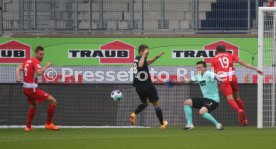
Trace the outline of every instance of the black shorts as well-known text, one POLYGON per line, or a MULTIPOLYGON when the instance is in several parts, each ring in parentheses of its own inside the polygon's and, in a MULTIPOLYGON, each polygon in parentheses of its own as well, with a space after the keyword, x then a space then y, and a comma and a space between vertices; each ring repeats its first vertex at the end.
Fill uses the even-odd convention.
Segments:
POLYGON ((136 86, 136 90, 140 99, 142 103, 146 104, 147 102, 148 99, 149 101, 149 102, 153 103, 159 100, 158 92, 157 91, 154 85, 152 84, 148 84, 150 85, 136 86))
POLYGON ((213 100, 206 98, 190 98, 192 99, 193 107, 193 108, 200 109, 203 107, 206 107, 208 110, 208 112, 212 112, 214 110, 218 107, 219 103, 218 103, 213 100))

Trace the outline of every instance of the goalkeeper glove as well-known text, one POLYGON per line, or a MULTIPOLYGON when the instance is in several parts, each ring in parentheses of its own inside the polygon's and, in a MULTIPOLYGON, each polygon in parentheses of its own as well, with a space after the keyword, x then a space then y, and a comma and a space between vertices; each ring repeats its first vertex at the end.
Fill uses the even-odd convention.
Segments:
POLYGON ((167 80, 166 82, 165 80, 165 85, 169 88, 171 88, 176 85, 178 85, 178 82, 177 81, 167 80))

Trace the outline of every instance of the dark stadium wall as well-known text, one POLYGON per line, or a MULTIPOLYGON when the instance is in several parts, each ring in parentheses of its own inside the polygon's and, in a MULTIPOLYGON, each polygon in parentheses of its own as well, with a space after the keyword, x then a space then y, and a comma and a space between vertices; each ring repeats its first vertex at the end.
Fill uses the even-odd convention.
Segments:
MULTIPOLYGON (((81 84, 83 85, 42 84, 40 87, 51 94, 56 97, 58 105, 57 110, 54 117, 54 121, 59 125, 68 126, 129 126, 129 115, 132 111, 140 102, 133 86, 129 84, 123 84, 119 85, 113 84, 81 84), (123 99, 119 102, 111 101, 110 94, 113 89, 118 89, 122 91, 123 95, 123 99)), ((186 85, 174 87, 173 89, 169 89, 164 85, 156 85, 160 98, 160 105, 163 111, 164 117, 172 126, 182 126, 185 122, 185 118, 183 110, 183 100, 192 97, 202 97, 198 85, 194 84, 195 85, 186 85)), ((0 84, 1 95, 0 98, 0 126, 7 125, 25 125, 26 117, 28 110, 27 98, 22 94, 21 84, 0 84)), ((240 84, 240 92, 241 96, 244 100, 248 115, 249 123, 250 126, 256 126, 257 102, 257 85, 247 84, 240 84)), ((237 113, 228 105, 226 99, 221 97, 221 102, 218 108, 212 113, 217 119, 219 121, 226 126, 238 126, 238 122, 237 113)), ((158 126, 159 124, 153 107, 149 106, 146 110, 141 113, 137 118, 137 126, 158 126)), ((47 108, 47 104, 41 104, 35 116, 34 125, 43 125, 47 116, 46 112, 47 108)), ((209 122, 199 117, 197 110, 193 110, 194 124, 198 126, 211 125, 209 122)))

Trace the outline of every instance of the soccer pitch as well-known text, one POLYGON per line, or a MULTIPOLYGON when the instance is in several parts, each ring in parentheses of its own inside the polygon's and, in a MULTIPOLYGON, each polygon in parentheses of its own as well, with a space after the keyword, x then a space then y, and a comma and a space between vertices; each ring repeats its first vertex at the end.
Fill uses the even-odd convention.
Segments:
POLYGON ((170 148, 174 149, 178 148, 197 149, 201 148, 208 149, 258 149, 262 148, 269 149, 275 149, 276 143, 275 139, 276 137, 276 129, 257 129, 254 127, 226 127, 226 129, 222 131, 218 131, 211 127, 196 127, 196 129, 191 131, 185 131, 180 128, 169 128, 165 130, 162 130, 158 128, 140 129, 63 129, 59 131, 49 131, 42 129, 37 129, 32 132, 25 132, 21 129, 0 129, 0 149, 33 149, 37 148, 42 149, 77 149, 75 148, 84 149, 141 149, 145 148, 154 149, 166 149, 170 148))

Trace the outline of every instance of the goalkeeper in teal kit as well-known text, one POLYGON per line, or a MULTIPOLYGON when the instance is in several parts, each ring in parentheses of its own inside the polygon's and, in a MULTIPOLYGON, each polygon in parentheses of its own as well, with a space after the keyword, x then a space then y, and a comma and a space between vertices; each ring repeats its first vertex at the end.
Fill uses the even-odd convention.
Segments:
POLYGON ((209 121, 215 125, 216 129, 221 130, 223 129, 223 127, 210 113, 218 107, 220 100, 218 90, 218 86, 217 84, 219 79, 216 74, 210 71, 207 71, 207 67, 205 62, 201 61, 200 61, 196 64, 197 66, 198 74, 196 75, 190 79, 186 77, 185 77, 183 81, 177 82, 168 81, 170 82, 165 83, 170 87, 184 83, 188 83, 195 82, 199 84, 201 91, 203 95, 203 98, 191 98, 184 101, 184 110, 186 118, 187 123, 184 129, 189 130, 195 129, 194 128, 192 116, 192 108, 200 109, 199 113, 202 117, 203 118, 209 121))

